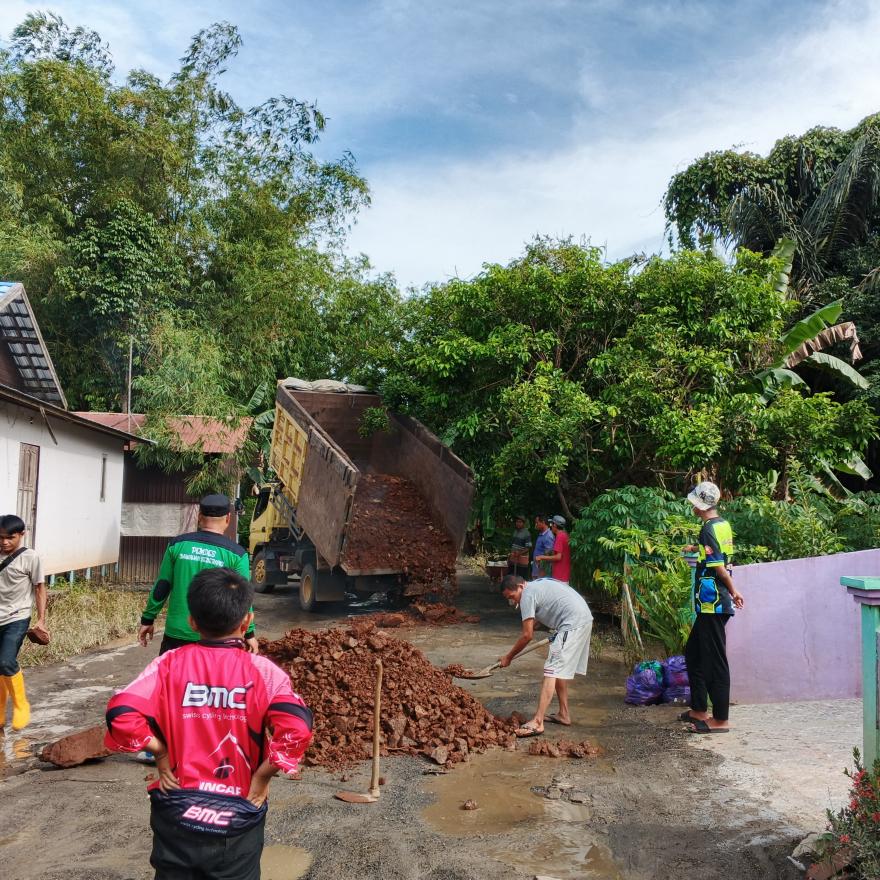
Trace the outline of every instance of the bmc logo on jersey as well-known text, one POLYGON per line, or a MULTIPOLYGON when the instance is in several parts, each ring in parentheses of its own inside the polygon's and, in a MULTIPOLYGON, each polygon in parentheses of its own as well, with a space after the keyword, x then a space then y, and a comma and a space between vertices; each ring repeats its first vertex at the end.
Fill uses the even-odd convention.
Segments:
POLYGON ((206 707, 219 708, 246 709, 245 697, 252 684, 242 687, 228 688, 188 682, 182 701, 182 707, 195 707, 199 708, 206 707))
POLYGON ((183 814, 182 818, 192 820, 204 824, 214 825, 222 827, 228 826, 234 814, 232 811, 217 811, 209 808, 192 805, 183 814))

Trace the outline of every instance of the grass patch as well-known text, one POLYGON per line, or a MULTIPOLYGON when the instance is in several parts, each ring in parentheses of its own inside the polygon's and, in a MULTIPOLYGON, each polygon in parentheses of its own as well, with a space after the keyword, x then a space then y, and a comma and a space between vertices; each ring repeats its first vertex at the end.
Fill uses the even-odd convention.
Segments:
POLYGON ((137 632, 141 613, 146 601, 146 593, 105 586, 85 581, 77 581, 72 585, 49 591, 48 626, 52 639, 48 646, 39 646, 25 640, 18 658, 23 667, 41 666, 65 660, 88 649, 137 632))

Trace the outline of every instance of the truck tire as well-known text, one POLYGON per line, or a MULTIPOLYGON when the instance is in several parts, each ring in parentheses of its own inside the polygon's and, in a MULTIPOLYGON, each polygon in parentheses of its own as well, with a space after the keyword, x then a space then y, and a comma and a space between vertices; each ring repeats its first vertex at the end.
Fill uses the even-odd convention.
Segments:
POLYGON ((315 567, 311 564, 306 564, 302 569, 300 574, 299 595, 299 603, 300 607, 303 611, 310 612, 317 610, 318 603, 316 599, 317 577, 317 573, 315 567))
POLYGON ((274 591, 275 583, 271 581, 271 577, 268 568, 266 555, 263 551, 259 551, 254 557, 251 572, 251 581, 254 587, 255 592, 260 593, 270 593, 274 591))

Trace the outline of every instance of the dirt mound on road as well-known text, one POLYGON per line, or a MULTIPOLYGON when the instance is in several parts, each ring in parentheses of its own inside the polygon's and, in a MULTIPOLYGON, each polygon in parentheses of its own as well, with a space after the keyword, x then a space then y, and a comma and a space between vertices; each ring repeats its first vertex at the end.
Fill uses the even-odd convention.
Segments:
POLYGON ((443 528, 434 522, 429 507, 411 481, 390 475, 370 474, 359 477, 345 543, 343 566, 350 571, 381 571, 402 572, 406 574, 404 595, 420 595, 431 593, 453 596, 457 588, 455 565, 457 549, 443 528))
POLYGON ((409 643, 388 636, 369 621, 359 621, 350 628, 311 632, 299 629, 292 630, 281 640, 261 643, 261 652, 289 672, 294 687, 315 715, 315 738, 304 763, 338 769, 371 756, 372 724, 376 659, 382 659, 384 670, 381 713, 382 754, 422 755, 447 766, 464 760, 471 751, 479 752, 492 747, 516 747, 510 723, 494 716, 409 643))
POLYGON ((546 740, 530 742, 528 752, 531 756, 544 756, 558 758, 564 757, 575 758, 590 758, 595 757, 600 753, 599 749, 588 741, 578 743, 564 738, 554 742, 546 740))
POLYGON ((480 619, 479 615, 467 614, 455 607, 444 603, 414 603, 403 611, 395 612, 377 612, 353 618, 356 622, 366 621, 374 624, 378 627, 387 629, 410 626, 427 625, 441 626, 465 623, 478 623, 480 619))

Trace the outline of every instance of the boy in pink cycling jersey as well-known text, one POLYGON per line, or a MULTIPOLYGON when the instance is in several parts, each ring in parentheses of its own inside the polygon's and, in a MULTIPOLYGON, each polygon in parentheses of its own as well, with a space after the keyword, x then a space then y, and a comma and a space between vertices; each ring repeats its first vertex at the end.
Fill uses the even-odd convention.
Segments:
POLYGON ((293 776, 312 737, 312 713, 292 690, 288 675, 268 659, 245 651, 244 635, 252 621, 253 588, 247 579, 231 568, 204 569, 193 578, 188 591, 190 623, 202 639, 158 656, 134 682, 114 696, 108 704, 106 746, 124 752, 152 751, 155 756, 159 778, 148 786, 154 837, 150 861, 157 880, 196 876, 211 880, 257 880, 259 876, 269 783, 278 771, 293 776))

